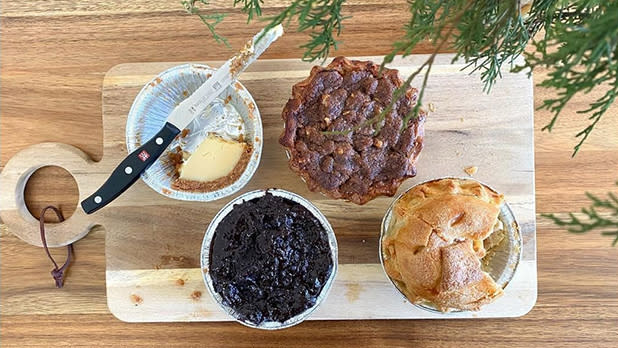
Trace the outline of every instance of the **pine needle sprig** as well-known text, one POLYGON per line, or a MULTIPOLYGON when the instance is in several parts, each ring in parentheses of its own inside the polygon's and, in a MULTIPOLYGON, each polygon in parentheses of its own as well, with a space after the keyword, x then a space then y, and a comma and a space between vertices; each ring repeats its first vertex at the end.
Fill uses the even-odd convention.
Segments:
POLYGON ((533 69, 537 67, 547 67, 550 71, 548 78, 540 83, 540 86, 558 90, 557 97, 545 100, 540 107, 553 113, 553 117, 543 130, 552 131, 559 116, 566 106, 576 95, 588 93, 594 89, 606 88, 604 95, 590 103, 588 109, 576 111, 580 114, 587 114, 591 124, 575 135, 579 140, 574 148, 573 157, 578 151, 618 96, 618 1, 591 1, 583 2, 579 5, 572 5, 564 9, 556 9, 555 20, 550 28, 546 29, 544 40, 534 41, 535 51, 526 54, 527 62, 526 67, 533 69), (592 8, 590 3, 598 3, 592 8))
POLYGON ((400 54, 404 57, 410 55, 418 43, 428 40, 435 44, 445 37, 442 33, 446 26, 453 23, 452 17, 453 12, 461 14, 466 5, 466 1, 452 1, 449 6, 443 7, 441 2, 437 1, 416 1, 410 0, 409 7, 411 14, 411 19, 404 27, 405 32, 404 36, 393 44, 393 50, 384 57, 382 67, 393 62, 394 57, 400 54))
POLYGON ((523 53, 530 38, 530 32, 521 14, 521 9, 519 1, 497 1, 485 0, 475 2, 474 8, 465 12, 457 26, 458 30, 454 35, 453 46, 456 52, 453 62, 461 59, 468 64, 462 69, 470 73, 480 71, 480 77, 484 84, 484 91, 488 93, 497 80, 502 77, 501 73, 503 66, 507 63, 512 68, 515 63, 515 59, 523 53))
MULTIPOLYGON (((576 154, 618 95, 618 0, 602 1, 595 0, 579 1, 547 0, 524 1, 520 0, 501 1, 497 0, 418 0, 410 2, 411 21, 405 26, 405 36, 394 44, 392 52, 386 55, 383 64, 389 64, 396 55, 408 56, 420 41, 427 40, 435 44, 445 37, 441 34, 451 25, 458 29, 446 37, 456 54, 454 60, 463 60, 466 64, 462 70, 472 73, 478 71, 486 92, 490 92, 505 67, 517 72, 526 69, 531 72, 537 67, 547 67, 550 71, 548 78, 539 84, 543 87, 552 88, 558 91, 558 97, 545 100, 540 108, 553 112, 553 118, 543 130, 551 131, 562 110, 575 95, 588 93, 595 88, 606 88, 605 94, 590 104, 588 108, 577 113, 589 115, 590 124, 575 135, 579 140, 572 155, 576 154), (516 59, 524 54, 528 60, 524 66, 516 66, 516 59), (531 53, 525 53, 526 46, 531 41, 537 50, 531 53), (543 29, 546 33, 541 40, 532 40, 543 29)), ((416 113, 422 105, 426 80, 420 89, 416 113)), ((407 82, 402 88, 409 88, 407 82)))
MULTIPOLYGON (((409 121, 417 118, 422 109, 424 96, 430 73, 437 53, 448 44, 457 51, 453 61, 463 59, 467 64, 463 69, 472 72, 481 70, 481 79, 484 83, 487 93, 500 76, 503 63, 508 62, 513 65, 516 58, 524 50, 530 34, 521 18, 519 1, 498 1, 482 0, 478 1, 458 0, 423 0, 409 2, 411 18, 405 27, 405 36, 394 44, 393 50, 384 57, 382 67, 391 63, 396 55, 409 56, 418 43, 428 40, 436 47, 434 51, 415 73, 409 76, 395 92, 395 96, 399 96, 411 86, 412 81, 422 70, 426 69, 415 107, 406 116, 402 125, 403 129, 407 126, 409 121)), ((377 118, 378 122, 391 108, 391 104, 377 118)), ((398 100, 394 98, 392 104, 398 100)))
MULTIPOLYGON (((260 19, 267 22, 265 31, 281 24, 288 26, 295 18, 298 23, 297 32, 309 32, 310 39, 300 47, 304 49, 303 60, 308 61, 325 60, 329 55, 332 49, 336 49, 339 43, 336 39, 341 33, 343 28, 342 21, 348 18, 342 15, 342 7, 346 0, 295 0, 277 14, 266 18, 262 18, 262 10, 263 0, 233 0, 234 7, 241 6, 241 11, 247 15, 247 24, 253 20, 260 19)), ((183 0, 181 2, 188 13, 197 15, 208 28, 215 40, 228 46, 227 40, 216 32, 215 26, 221 22, 226 15, 221 13, 209 14, 201 13, 196 4, 209 5, 209 0, 183 0)))
POLYGON ((618 196, 610 191, 607 199, 600 198, 590 193, 585 193, 591 202, 591 205, 587 208, 582 208, 581 212, 582 218, 580 218, 573 213, 569 213, 566 220, 554 214, 542 214, 542 216, 550 219, 558 226, 566 227, 569 232, 578 234, 585 233, 595 230, 601 230, 601 235, 615 237, 611 245, 615 247, 618 243, 618 196))
MULTIPOLYGON (((605 89, 605 94, 577 113, 589 115, 589 125, 574 135, 578 141, 574 147, 573 156, 577 153, 618 96, 618 0, 408 0, 410 19, 404 28, 404 35, 393 44, 393 50, 384 57, 383 65, 391 63, 396 55, 409 56, 420 42, 429 41, 436 46, 446 39, 448 46, 465 64, 464 70, 471 73, 478 71, 487 93, 501 77, 502 68, 509 67, 514 71, 533 70, 538 67, 547 67, 550 73, 540 86, 557 90, 557 97, 545 100, 539 108, 551 111, 553 117, 543 130, 551 131, 565 107, 574 96, 588 93, 594 89, 605 89), (525 66, 515 66, 516 59, 524 54, 527 59, 525 66), (532 42, 535 51, 526 53, 524 48, 532 42), (542 37, 534 39, 537 34, 542 37)), ((264 0, 234 0, 234 6, 240 5, 249 22, 258 18, 267 21, 267 29, 282 23, 288 25, 295 19, 298 23, 298 31, 309 31, 309 40, 301 46, 304 50, 303 57, 305 61, 325 60, 340 42, 335 39, 341 34, 343 26, 342 6, 346 0, 294 0, 277 14, 266 18, 261 17, 264 0)), ((227 44, 227 40, 216 33, 215 26, 223 20, 224 14, 202 14, 197 8, 196 3, 207 5, 209 0, 182 0, 187 12, 198 15, 217 41, 227 44)), ((423 81, 414 111, 418 113, 423 102, 426 81, 423 81)), ((431 70, 432 63, 425 66, 427 71, 431 70)), ((401 87, 410 88, 408 82, 401 87)))
POLYGON ((279 14, 264 19, 269 22, 266 27, 267 30, 281 24, 288 26, 295 18, 298 22, 297 32, 309 31, 310 40, 299 47, 304 48, 303 60, 308 61, 325 60, 329 55, 332 48, 336 49, 339 42, 334 38, 341 34, 343 28, 342 21, 350 17, 344 17, 342 14, 342 6, 346 0, 294 0, 291 4, 284 9, 279 14))
MULTIPOLYGON (((415 105, 412 109, 404 118, 402 124, 401 131, 405 130, 411 120, 415 120, 419 117, 423 104, 423 98, 433 64, 437 55, 449 41, 455 30, 456 26, 471 7, 473 3, 464 1, 458 4, 454 2, 455 7, 446 9, 438 15, 439 8, 432 7, 428 14, 424 14, 425 21, 431 21, 431 18, 446 18, 440 26, 440 30, 433 34, 427 36, 436 46, 433 52, 423 64, 412 74, 403 83, 395 92, 397 99, 393 98, 388 108, 389 111, 398 100, 411 86, 412 81, 426 68, 423 80, 419 90, 419 94, 415 105), (450 27, 443 36, 442 30, 448 27, 450 27), (452 12, 457 13, 451 17, 449 17, 452 12)), ((410 24, 406 29, 411 36, 407 42, 407 46, 401 55, 404 57, 410 54, 413 47, 418 42, 414 43, 418 38, 413 34, 415 31, 413 23, 416 12, 410 24)), ((390 54, 386 56, 380 68, 391 62, 396 54, 402 51, 397 51, 397 46, 390 54)), ((415 6, 413 1, 411 8, 415 6)), ((380 116, 384 118, 385 114, 380 116)), ((399 41, 404 43, 407 41, 399 41)))
POLYGON ((336 50, 339 42, 334 38, 342 33, 342 22, 344 18, 341 14, 341 6, 345 0, 336 0, 325 3, 325 5, 321 10, 310 13, 307 16, 299 25, 298 31, 311 30, 310 36, 312 40, 301 46, 305 51, 303 55, 303 60, 308 61, 321 60, 325 60, 329 55, 331 47, 336 50), (316 28, 321 28, 321 30, 316 30, 316 28))
POLYGON ((224 37, 218 34, 216 30, 216 26, 223 21, 227 14, 221 13, 203 13, 199 7, 199 5, 209 5, 209 0, 182 0, 181 3, 187 12, 187 13, 198 16, 200 19, 206 26, 209 30, 214 40, 218 43, 223 44, 228 47, 230 47, 228 40, 224 37))
POLYGON ((235 7, 242 2, 242 12, 247 14, 247 23, 251 22, 255 18, 261 17, 262 13, 261 5, 265 2, 262 0, 234 0, 233 6, 235 7))

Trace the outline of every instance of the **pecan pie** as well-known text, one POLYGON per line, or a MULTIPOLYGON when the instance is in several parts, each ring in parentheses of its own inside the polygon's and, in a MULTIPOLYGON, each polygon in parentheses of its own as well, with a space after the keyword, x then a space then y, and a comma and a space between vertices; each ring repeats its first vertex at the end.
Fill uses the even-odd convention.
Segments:
POLYGON ((285 124, 285 129, 279 140, 281 145, 286 147, 290 157, 289 166, 305 180, 310 190, 319 191, 333 198, 343 198, 358 204, 363 204, 380 195, 392 196, 405 179, 416 175, 415 162, 422 148, 424 112, 420 111, 417 117, 410 118, 407 125, 403 125, 404 119, 417 103, 417 89, 410 88, 395 102, 390 112, 383 113, 393 99, 393 94, 403 83, 396 70, 384 68, 381 73, 378 65, 368 61, 349 60, 343 57, 337 57, 326 67, 315 66, 309 77, 293 86, 292 98, 288 100, 282 114, 285 124))
POLYGON ((441 179, 416 186, 403 195, 394 205, 390 226, 382 241, 382 254, 385 271, 405 296, 413 303, 429 303, 441 311, 460 310, 478 310, 483 305, 491 302, 503 293, 503 289, 499 287, 489 274, 483 270, 483 259, 489 250, 497 246, 504 237, 502 222, 498 218, 503 196, 472 180, 450 179, 441 179))

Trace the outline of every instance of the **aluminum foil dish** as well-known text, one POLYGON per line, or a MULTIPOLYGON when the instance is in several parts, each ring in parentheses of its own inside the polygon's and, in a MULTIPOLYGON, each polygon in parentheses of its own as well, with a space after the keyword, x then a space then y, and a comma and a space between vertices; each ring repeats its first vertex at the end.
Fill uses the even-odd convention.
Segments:
POLYGON ((223 311, 235 320, 249 327, 270 330, 280 329, 296 325, 308 317, 327 296, 336 274, 338 250, 334 232, 323 214, 307 200, 291 192, 275 189, 248 192, 238 197, 222 208, 209 225, 202 243, 201 264, 206 285, 210 293, 223 311))
POLYGON ((501 296, 515 273, 521 257, 521 238, 518 224, 503 196, 486 185, 469 178, 442 178, 417 184, 398 197, 388 210, 383 220, 379 251, 380 259, 385 272, 395 287, 407 300, 423 309, 441 313, 479 310, 501 296))
MULTIPOLYGON (((142 174, 142 180, 155 191, 168 197, 180 200, 199 201, 211 201, 231 195, 246 185, 255 172, 259 164, 262 148, 262 127, 260 115, 253 98, 241 83, 237 82, 221 93, 219 97, 176 138, 158 160, 142 174), (199 191, 174 185, 178 178, 178 161, 173 161, 180 154, 192 154, 207 136, 216 136, 227 140, 244 141, 251 150, 251 154, 244 168, 236 180, 221 187, 217 187, 211 191, 199 191)), ((170 68, 157 76, 144 86, 137 96, 129 112, 126 127, 126 143, 128 152, 131 152, 153 136, 162 127, 171 111, 209 78, 214 70, 207 65, 199 64, 185 64, 170 68)))

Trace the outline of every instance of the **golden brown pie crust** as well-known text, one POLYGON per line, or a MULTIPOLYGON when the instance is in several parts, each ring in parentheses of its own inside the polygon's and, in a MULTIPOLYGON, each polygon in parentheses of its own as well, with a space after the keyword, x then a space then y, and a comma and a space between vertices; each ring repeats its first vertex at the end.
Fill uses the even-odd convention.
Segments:
POLYGON ((414 303, 430 302, 440 311, 461 310, 476 310, 500 296, 503 291, 481 267, 481 259, 487 254, 482 242, 492 234, 497 223, 503 196, 473 180, 451 179, 442 179, 418 185, 407 192, 393 206, 392 224, 382 241, 382 249, 384 265, 387 274, 410 301, 414 303))

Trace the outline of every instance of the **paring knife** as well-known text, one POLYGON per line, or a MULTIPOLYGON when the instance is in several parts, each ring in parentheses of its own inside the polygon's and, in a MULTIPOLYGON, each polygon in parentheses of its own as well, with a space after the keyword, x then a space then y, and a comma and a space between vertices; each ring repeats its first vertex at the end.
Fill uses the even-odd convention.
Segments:
POLYGON ((268 48, 270 44, 283 34, 283 27, 279 25, 265 32, 261 31, 252 38, 238 54, 226 62, 202 85, 170 113, 165 124, 161 130, 147 142, 127 156, 114 170, 110 176, 97 191, 81 202, 81 206, 87 214, 91 214, 110 203, 132 185, 149 166, 155 162, 177 135, 217 97, 223 91, 236 80, 238 76, 268 48))

